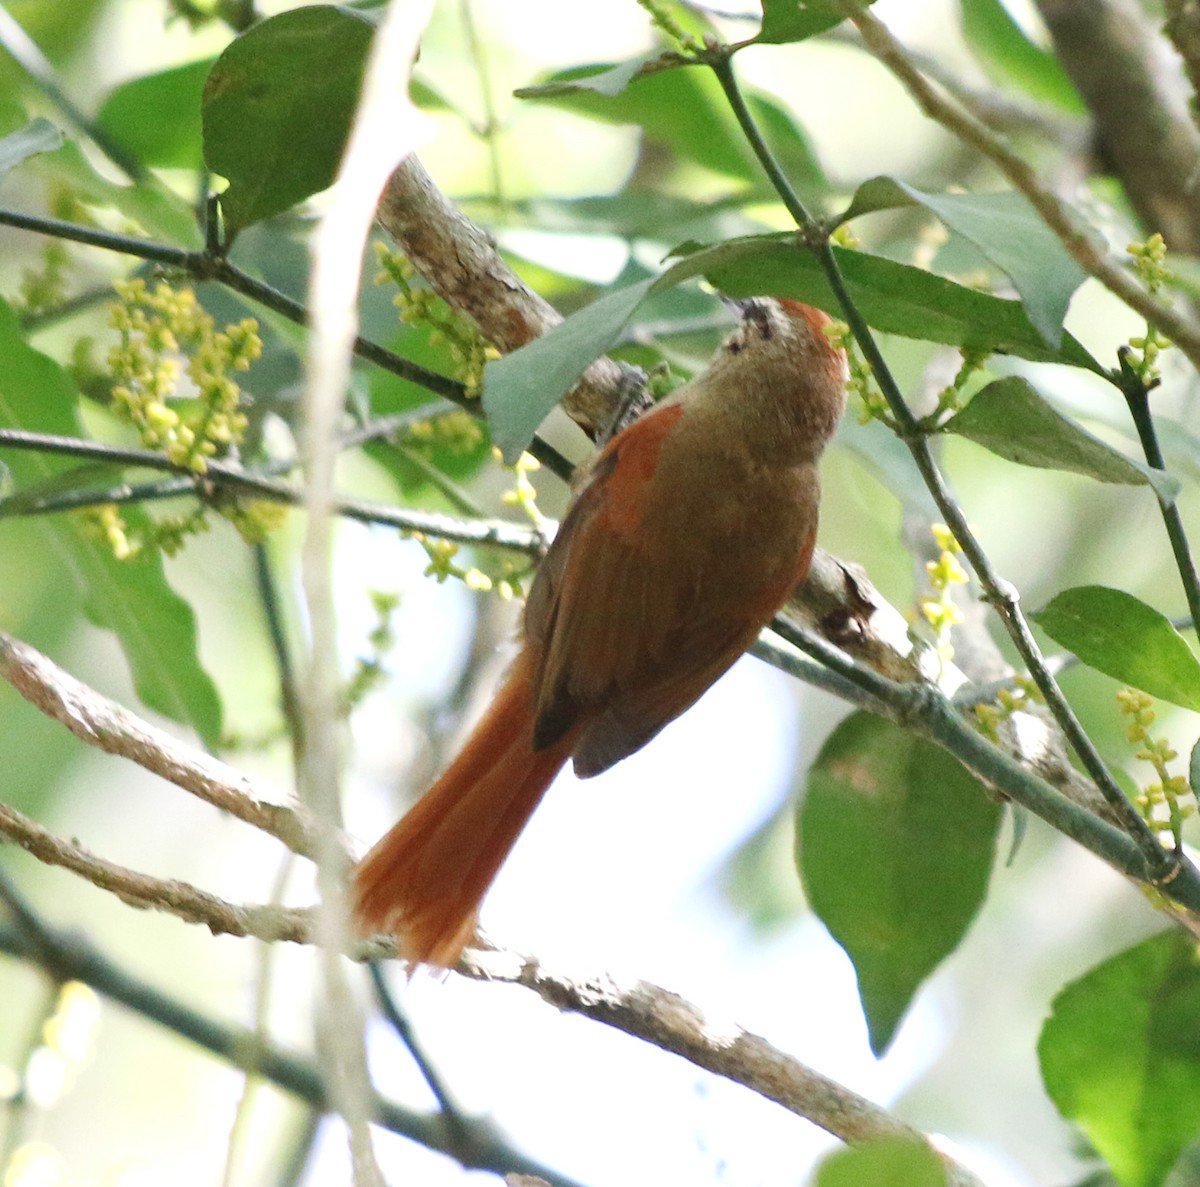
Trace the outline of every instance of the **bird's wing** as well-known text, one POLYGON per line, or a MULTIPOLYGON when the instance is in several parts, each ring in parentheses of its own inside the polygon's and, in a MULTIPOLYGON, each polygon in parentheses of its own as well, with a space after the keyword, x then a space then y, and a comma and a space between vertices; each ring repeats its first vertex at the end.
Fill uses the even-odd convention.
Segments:
POLYGON ((680 563, 679 550, 666 547, 656 528, 650 493, 662 450, 686 409, 671 404, 644 416, 614 439, 600 455, 541 566, 526 608, 526 634, 543 658, 537 692, 536 745, 549 746, 576 725, 586 721, 584 739, 574 756, 579 774, 595 774, 636 750, 689 706, 744 651, 807 566, 807 555, 777 565, 766 588, 754 588, 748 598, 744 586, 723 568, 726 558, 700 549, 707 564, 680 563))

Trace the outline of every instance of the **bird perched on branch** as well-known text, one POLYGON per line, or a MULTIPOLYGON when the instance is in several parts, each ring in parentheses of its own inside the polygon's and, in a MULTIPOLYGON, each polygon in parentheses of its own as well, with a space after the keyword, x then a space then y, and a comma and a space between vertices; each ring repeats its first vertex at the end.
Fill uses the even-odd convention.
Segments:
POLYGON ((547 788, 569 758, 581 779, 597 775, 639 749, 691 705, 746 650, 807 573, 817 534, 819 491, 817 464, 845 406, 845 357, 826 334, 827 315, 795 301, 759 299, 742 303, 743 321, 725 340, 707 368, 607 443, 594 459, 533 582, 525 609, 522 647, 495 699, 454 761, 411 810, 367 853, 356 873, 356 920, 364 934, 393 933, 407 961, 451 968, 474 935, 481 900, 547 788))

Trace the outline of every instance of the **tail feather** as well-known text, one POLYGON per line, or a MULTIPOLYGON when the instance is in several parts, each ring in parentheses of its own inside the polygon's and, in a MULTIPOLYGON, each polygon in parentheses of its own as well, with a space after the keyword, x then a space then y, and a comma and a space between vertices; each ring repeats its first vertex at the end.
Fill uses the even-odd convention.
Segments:
POLYGON ((569 755, 572 737, 538 752, 533 747, 532 655, 526 650, 518 659, 508 680, 454 762, 397 825, 378 842, 360 863, 356 877, 356 919, 364 934, 393 933, 400 939, 403 955, 412 962, 451 967, 474 934, 476 916, 483 897, 528 820, 569 755))

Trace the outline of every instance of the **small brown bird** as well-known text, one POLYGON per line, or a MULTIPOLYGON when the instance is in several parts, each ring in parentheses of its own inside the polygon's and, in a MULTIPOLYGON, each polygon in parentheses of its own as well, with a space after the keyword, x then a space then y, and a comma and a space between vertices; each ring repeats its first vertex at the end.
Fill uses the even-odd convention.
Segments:
POLYGON ((826 314, 795 301, 761 299, 744 303, 744 320, 723 343, 707 369, 612 439, 596 456, 533 582, 524 611, 524 644, 497 696, 455 760, 412 809, 363 858, 356 875, 356 918, 364 934, 394 933, 408 961, 451 968, 474 934, 478 906, 553 778, 570 758, 579 778, 595 776, 642 747, 693 703, 749 647, 808 571, 817 532, 819 493, 817 463, 845 408, 845 358, 825 334, 826 314))

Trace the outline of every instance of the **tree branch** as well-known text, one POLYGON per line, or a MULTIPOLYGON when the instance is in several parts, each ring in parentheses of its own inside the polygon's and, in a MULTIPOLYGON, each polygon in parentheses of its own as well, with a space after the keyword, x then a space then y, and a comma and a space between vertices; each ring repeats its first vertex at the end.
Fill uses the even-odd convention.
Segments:
MULTIPOLYGON (((556 1008, 581 1013, 681 1057, 706 1070, 739 1083, 850 1143, 897 1135, 925 1141, 923 1135, 857 1095, 806 1067, 764 1040, 735 1027, 717 1030, 697 1008, 676 995, 642 981, 623 989, 604 976, 580 983, 511 953, 467 951, 457 970, 472 978, 518 984, 537 993, 556 1008)), ((0 831, 41 860, 68 868, 133 906, 160 910, 206 927, 214 934, 311 944, 315 940, 313 911, 262 905, 235 905, 181 881, 157 879, 97 858, 76 844, 57 837, 22 815, 0 803, 0 831)), ((44 938, 27 953, 59 970, 74 957, 56 953, 44 938)), ((355 957, 368 960, 395 954, 377 939, 358 946, 355 957)), ((964 1171, 953 1181, 963 1187, 980 1187, 974 1177, 964 1171)), ((68 974, 90 982, 88 975, 72 971, 68 974)))
POLYGON ((1115 171, 1146 231, 1160 231, 1172 250, 1194 255, 1200 247, 1200 225, 1196 219, 1195 177, 1200 158, 1200 135, 1188 114, 1185 84, 1166 42, 1158 33, 1143 7, 1134 0, 1036 0, 1038 8, 1052 36, 1057 56, 1083 97, 1093 117, 1102 157, 1115 171))
POLYGON ((0 677, 43 713, 62 724, 85 743, 107 753, 126 758, 210 804, 275 837, 295 853, 310 857, 313 847, 313 829, 297 808, 263 800, 247 778, 218 760, 189 747, 83 684, 35 649, 0 630, 0 677))
MULTIPOLYGON (((0 225, 7 225, 140 258, 180 269, 196 279, 221 283, 299 325, 308 326, 308 309, 285 294, 243 272, 223 257, 206 251, 197 252, 49 218, 0 209, 0 225)), ((358 335, 352 344, 355 355, 461 406, 475 416, 483 415, 479 402, 468 397, 463 384, 412 362, 358 335)), ((539 438, 534 438, 529 450, 542 464, 565 481, 570 481, 574 466, 563 455, 539 438)))
POLYGON ((681 996, 642 980, 623 985, 605 973, 582 981, 553 971, 535 960, 509 952, 470 949, 464 954, 457 971, 475 980, 521 985, 559 1010, 580 1014, 675 1054, 708 1071, 745 1086, 848 1143, 900 1138, 928 1144, 940 1155, 954 1187, 983 1187, 978 1177, 936 1149, 928 1137, 876 1105, 783 1052, 764 1039, 732 1023, 717 1023, 681 996))
POLYGON ((128 905, 141 909, 159 910, 190 923, 202 924, 215 935, 250 936, 269 941, 310 942, 311 922, 310 912, 259 904, 235 905, 183 881, 158 879, 98 857, 80 845, 60 837, 0 801, 0 833, 42 862, 72 871, 99 888, 111 892, 128 905))
MULTIPOLYGON (((537 338, 563 320, 556 310, 522 281, 500 255, 493 240, 439 190, 416 156, 410 156, 394 171, 384 189, 377 212, 378 220, 442 299, 473 320, 484 337, 506 354, 537 338)), ((594 361, 571 392, 563 399, 563 409, 593 437, 609 423, 627 390, 629 375, 641 373, 605 357, 594 361)))
POLYGON ((1200 371, 1200 324, 1152 296, 1123 267, 1112 260, 1071 208, 1038 181, 1035 171, 998 136, 955 100, 941 92, 915 67, 905 49, 882 22, 855 0, 836 0, 845 14, 858 27, 867 49, 899 80, 923 112, 994 163, 1015 187, 1026 196, 1069 253, 1083 269, 1143 317, 1161 327, 1200 371))
MULTIPOLYGON (((1121 790, 1046 665, 1019 602, 1015 589, 995 572, 933 458, 927 438, 907 402, 849 290, 825 228, 814 220, 772 153, 742 95, 731 60, 737 47, 710 43, 706 57, 747 140, 808 247, 818 261, 844 317, 887 402, 897 433, 906 445, 938 509, 980 581, 986 600, 993 605, 1060 729, 1119 820, 1123 831, 1141 853, 1142 861, 1131 864, 1128 852, 1102 821, 1074 821, 1067 812, 1062 823, 1085 831, 1067 835, 1091 837, 1094 851, 1136 879, 1160 886, 1181 879, 1182 901, 1192 909, 1200 908, 1200 875, 1183 856, 1167 852, 1121 790)), ((797 639, 790 639, 819 661, 830 663, 844 676, 871 690, 864 673, 840 667, 836 651, 826 654, 797 639)), ((1031 794, 1027 805, 1054 824, 1054 816, 1045 812, 1062 808, 1030 787, 1014 794, 1020 803, 1026 790, 1031 794)), ((948 747, 969 767, 972 742, 960 735, 961 748, 948 747)), ((867 17, 849 0, 840 0, 849 11, 867 17)), ((924 723, 933 727, 948 724, 929 716, 924 723)), ((920 718, 924 717, 915 698, 908 698, 920 718)), ((889 705, 892 701, 882 686, 878 693, 889 705)), ((936 704, 927 698, 931 714, 936 704)), ((943 738, 929 735, 945 746, 943 738)), ((990 776, 977 771, 987 782, 990 776)))
MULTIPOLYGON (((329 1109, 328 1096, 320 1068, 313 1060, 264 1041, 252 1032, 192 1009, 121 968, 79 933, 65 934, 47 926, 35 917, 36 932, 26 925, 0 927, 0 952, 31 962, 56 979, 82 981, 102 995, 205 1050, 227 1064, 264 1079, 323 1113, 329 1109)), ((555 1187, 577 1187, 574 1181, 547 1168, 512 1148, 485 1118, 460 1118, 457 1129, 444 1115, 419 1113, 374 1093, 369 1102, 372 1121, 429 1149, 447 1154, 468 1169, 490 1170, 500 1174, 519 1172, 535 1175, 555 1187)))
MULTIPOLYGON (((766 1041, 734 1025, 717 1028, 698 1008, 677 995, 641 980, 624 988, 605 975, 582 982, 550 971, 538 963, 509 952, 468 950, 457 971, 473 979, 521 985, 558 1009, 579 1013, 688 1060, 696 1066, 740 1084, 851 1144, 893 1136, 926 1142, 925 1136, 865 1099, 811 1069, 766 1041)), ((185 883, 151 878, 98 859, 0 804, 0 830, 42 859, 66 866, 135 906, 162 909, 188 922, 200 923, 216 934, 312 944, 313 912, 255 905, 233 905, 185 883)), ((68 975, 92 983, 71 946, 59 948, 50 932, 17 951, 68 975)), ((974 1176, 946 1159, 958 1187, 982 1187, 974 1176)), ((384 956, 380 942, 374 941, 359 947, 359 960, 384 956)), ((438 1141, 416 1140, 443 1149, 454 1127, 441 1122, 438 1141)), ((231 1062, 272 1078, 257 1058, 247 1062, 244 1056, 231 1062)), ((261 1051, 261 1044, 246 1032, 250 1051, 261 1051)), ((0 947, 5 947, 6 932, 0 928, 0 947)))
MULTIPOLYGON (((204 475, 177 465, 156 451, 118 448, 77 438, 0 429, 0 447, 41 451, 157 470, 178 475, 176 480, 147 488, 125 485, 93 491, 58 492, 41 497, 19 492, 0 500, 0 516, 50 513, 97 505, 190 495, 211 499, 209 487, 224 487, 270 501, 296 506, 304 505, 304 489, 229 462, 207 461, 204 475)), ((497 547, 533 555, 543 552, 547 542, 538 532, 519 524, 484 518, 466 520, 438 513, 340 497, 333 506, 339 515, 362 522, 382 525, 466 544, 497 547)), ((291 461, 278 465, 291 469, 291 461)))
POLYGON ((1180 55, 1192 86, 1193 96, 1191 106, 1193 120, 1197 118, 1197 98, 1200 94, 1200 0, 1166 0, 1164 5, 1167 18, 1164 29, 1180 55))

